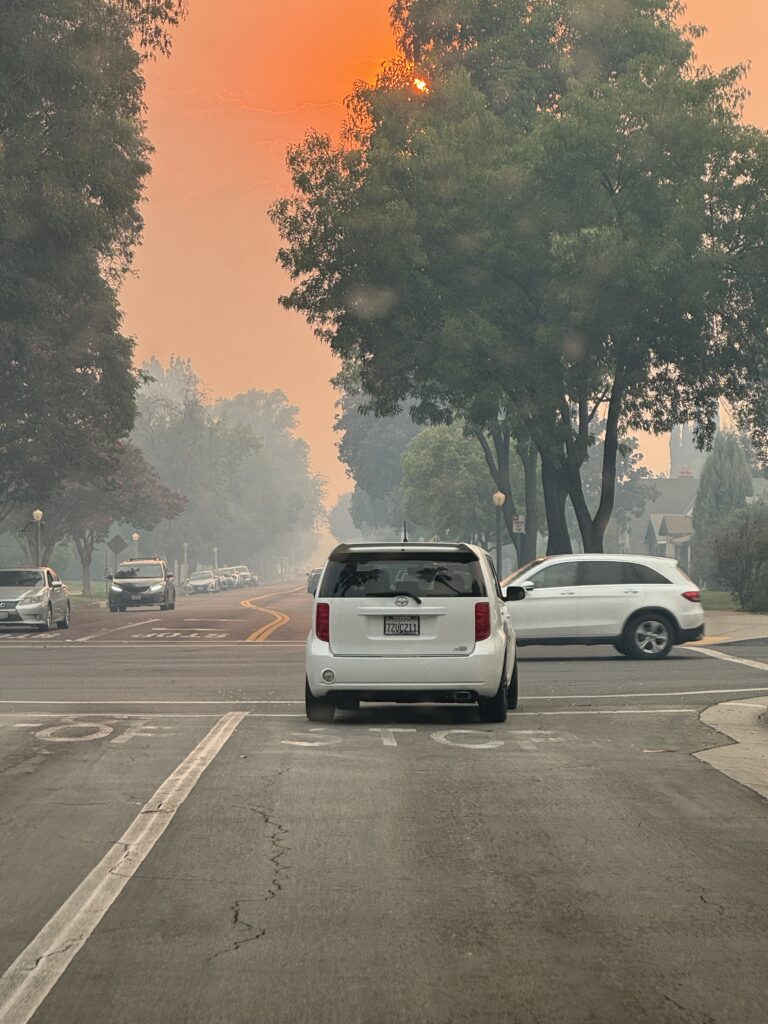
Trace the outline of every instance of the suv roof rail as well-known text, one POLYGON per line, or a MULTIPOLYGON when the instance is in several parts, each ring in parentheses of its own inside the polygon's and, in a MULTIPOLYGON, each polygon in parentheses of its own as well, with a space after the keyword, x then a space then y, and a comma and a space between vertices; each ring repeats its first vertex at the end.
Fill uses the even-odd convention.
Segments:
POLYGON ((329 557, 348 553, 352 550, 369 549, 375 550, 382 549, 398 550, 412 548, 423 549, 472 551, 472 546, 464 542, 423 542, 413 541, 401 542, 395 541, 391 542, 374 542, 344 543, 338 545, 332 551, 329 557))

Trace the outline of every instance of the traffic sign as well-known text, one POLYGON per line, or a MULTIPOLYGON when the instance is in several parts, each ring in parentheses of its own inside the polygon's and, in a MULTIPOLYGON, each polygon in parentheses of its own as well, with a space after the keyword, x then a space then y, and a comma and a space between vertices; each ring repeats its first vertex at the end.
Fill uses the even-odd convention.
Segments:
POLYGON ((107 545, 112 552, 116 555, 120 554, 124 550, 128 547, 128 542, 123 539, 121 535, 117 534, 107 542, 107 545))
POLYGON ((526 517, 522 514, 517 516, 513 517, 513 534, 525 534, 526 530, 526 517))

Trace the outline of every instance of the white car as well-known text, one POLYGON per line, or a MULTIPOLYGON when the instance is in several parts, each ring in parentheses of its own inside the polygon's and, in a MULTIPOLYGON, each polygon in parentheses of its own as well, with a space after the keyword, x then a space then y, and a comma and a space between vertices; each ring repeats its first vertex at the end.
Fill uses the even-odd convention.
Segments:
POLYGON ((323 571, 315 598, 313 626, 307 642, 305 699, 307 717, 312 721, 332 721, 337 707, 355 710, 361 701, 434 702, 478 703, 483 721, 505 721, 508 709, 518 706, 518 674, 514 632, 506 602, 525 598, 525 590, 514 586, 503 596, 489 555, 480 548, 466 544, 343 544, 333 551, 323 571))
POLYGON ((68 629, 70 625, 70 602, 67 587, 52 568, 48 567, 0 569, 0 625, 17 625, 34 626, 43 631, 51 630, 54 624, 60 629, 68 629))
POLYGON ((186 588, 188 595, 199 593, 211 593, 216 592, 220 589, 219 578, 211 571, 207 571, 203 570, 192 573, 187 581, 186 588))
POLYGON ((542 558, 520 569, 505 580, 506 584, 521 586, 527 591, 527 600, 514 610, 513 621, 519 645, 605 644, 614 646, 620 653, 635 659, 658 659, 667 656, 674 645, 699 640, 704 634, 704 617, 699 589, 673 559, 635 555, 606 555, 584 554, 542 558))

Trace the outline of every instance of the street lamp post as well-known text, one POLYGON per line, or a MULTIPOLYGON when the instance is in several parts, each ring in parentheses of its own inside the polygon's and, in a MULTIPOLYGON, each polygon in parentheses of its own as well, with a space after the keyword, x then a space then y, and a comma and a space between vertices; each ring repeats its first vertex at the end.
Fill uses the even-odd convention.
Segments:
POLYGON ((188 572, 188 556, 189 544, 185 541, 183 544, 183 582, 187 581, 189 573, 188 572))
POLYGON ((500 580, 503 578, 502 561, 502 512, 506 499, 505 493, 498 491, 493 494, 493 502, 496 509, 496 563, 497 573, 500 580))
POLYGON ((132 539, 134 546, 134 557, 137 558, 139 557, 139 547, 140 535, 137 531, 132 534, 132 539))
POLYGON ((35 566, 39 567, 41 563, 41 527, 44 514, 42 510, 36 509, 32 513, 35 529, 35 566))
POLYGON ((213 545, 214 567, 214 571, 217 572, 218 570, 218 553, 219 549, 217 545, 213 545))

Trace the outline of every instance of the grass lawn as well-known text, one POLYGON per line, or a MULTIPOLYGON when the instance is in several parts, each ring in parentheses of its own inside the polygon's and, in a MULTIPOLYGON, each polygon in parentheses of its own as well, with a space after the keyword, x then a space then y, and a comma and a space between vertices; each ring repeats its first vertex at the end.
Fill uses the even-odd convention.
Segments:
POLYGON ((70 602, 73 606, 78 605, 86 605, 106 601, 104 582, 100 580, 92 582, 92 596, 84 596, 82 593, 82 581, 65 581, 66 585, 68 589, 70 602))
POLYGON ((702 593, 702 605, 705 610, 714 611, 725 611, 727 610, 740 611, 741 609, 736 599, 729 592, 715 591, 708 591, 704 590, 702 593))

